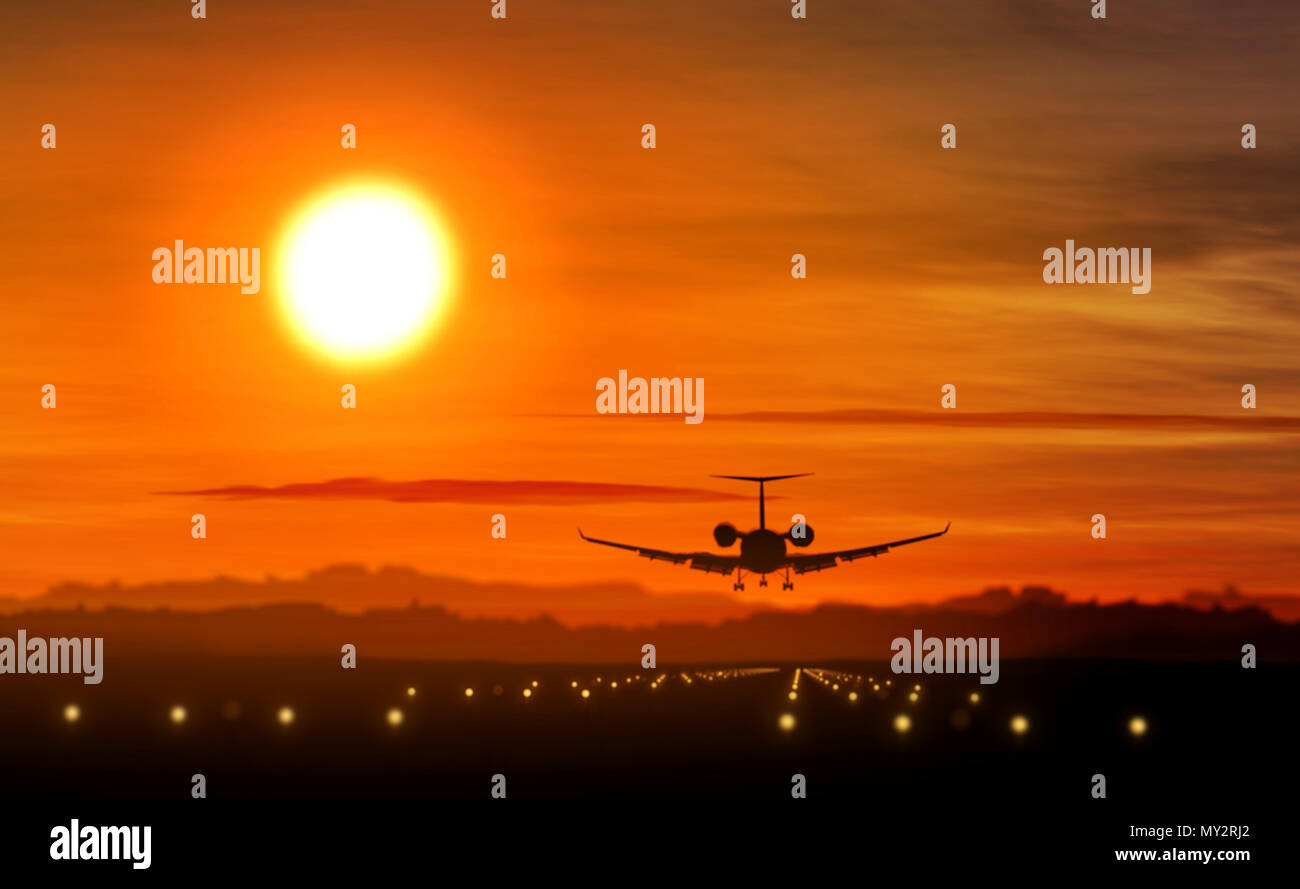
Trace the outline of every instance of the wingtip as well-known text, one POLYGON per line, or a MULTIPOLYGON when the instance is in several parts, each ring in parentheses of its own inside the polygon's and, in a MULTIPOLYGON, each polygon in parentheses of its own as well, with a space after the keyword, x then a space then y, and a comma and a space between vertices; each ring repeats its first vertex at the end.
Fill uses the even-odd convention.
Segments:
POLYGON ((585 540, 587 539, 583 533, 580 527, 577 528, 580 538, 581 538, 585 540))
POLYGON ((943 533, 947 533, 951 526, 951 521, 949 521, 946 525, 943 533))

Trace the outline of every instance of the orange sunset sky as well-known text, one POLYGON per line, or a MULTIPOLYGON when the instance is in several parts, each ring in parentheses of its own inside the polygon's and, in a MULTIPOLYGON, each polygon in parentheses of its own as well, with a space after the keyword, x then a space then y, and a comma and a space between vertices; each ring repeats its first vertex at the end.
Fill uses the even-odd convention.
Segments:
POLYGON ((1300 444, 1300 307, 1296 294, 1300 125, 1285 100, 1300 88, 1297 17, 1287 4, 1143 3, 1140 18, 1114 3, 1104 24, 1089 19, 1087 4, 872 4, 811 0, 807 21, 791 20, 788 2, 509 2, 509 19, 493 22, 483 2, 211 2, 202 22, 179 0, 117 4, 53 1, 5 12, 0 58, 0 596, 35 596, 54 583, 297 576, 331 563, 391 564, 482 580, 639 583, 654 591, 731 591, 731 581, 580 542, 575 531, 659 548, 716 550, 709 531, 720 520, 756 525, 752 486, 707 475, 816 473, 772 486, 769 518, 804 513, 817 532, 813 551, 871 544, 953 527, 949 536, 797 580, 794 594, 750 583, 744 597, 786 604, 934 600, 1001 584, 1044 583, 1081 599, 1164 598, 1232 582, 1248 594, 1296 593, 1300 444), (345 363, 303 348, 277 311, 276 249, 295 210, 326 190, 362 176, 398 183, 433 207, 448 231, 455 279, 436 330, 405 356, 376 364, 345 363), (237 285, 154 285, 151 252, 180 238, 189 245, 261 247, 262 292, 243 295, 237 285), (703 377, 705 420, 596 414, 596 381, 624 368, 634 375, 703 377), (1152 248, 1152 288, 1043 284, 1043 250, 1065 243, 1152 248), (958 410, 940 410, 940 386, 957 386, 958 410), (207 515, 208 539, 190 538, 190 515, 207 515), (958 126, 958 149, 939 148, 943 124, 958 126), (808 256, 807 280, 790 277, 791 254, 808 256), (1092 514, 1107 515, 1108 540, 1091 539, 1092 514), (489 276, 493 253, 509 257, 505 281, 489 276), (357 125, 357 150, 340 148, 342 124, 357 125), (342 384, 357 386, 357 410, 340 408, 342 384), (57 149, 40 148, 42 124, 57 125, 57 149), (1240 147, 1242 124, 1258 127, 1258 149, 1240 147), (1242 384, 1258 387, 1258 409, 1241 408, 1242 384), (495 512, 507 515, 508 539, 489 536, 495 512), (45 383, 57 385, 58 409, 40 408, 45 383), (642 124, 657 126, 658 148, 641 148, 642 124), (347 477, 384 483, 329 486, 347 477))

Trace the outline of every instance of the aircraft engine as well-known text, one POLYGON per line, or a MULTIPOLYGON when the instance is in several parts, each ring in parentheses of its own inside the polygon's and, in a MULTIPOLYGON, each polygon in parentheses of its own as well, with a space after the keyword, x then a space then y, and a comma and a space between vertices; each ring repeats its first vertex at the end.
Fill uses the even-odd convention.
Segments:
POLYGON ((802 534, 802 536, 793 536, 794 526, 786 536, 795 547, 807 547, 813 542, 814 536, 814 530, 812 526, 805 523, 802 534))
POLYGON ((730 524, 725 522, 719 524, 714 528, 713 533, 714 538, 718 545, 725 548, 733 545, 739 536, 737 529, 730 524))

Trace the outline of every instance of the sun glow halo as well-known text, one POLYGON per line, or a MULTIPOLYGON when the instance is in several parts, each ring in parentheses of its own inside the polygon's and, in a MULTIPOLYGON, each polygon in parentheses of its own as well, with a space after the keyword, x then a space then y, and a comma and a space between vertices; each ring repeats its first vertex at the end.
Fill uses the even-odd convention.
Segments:
POLYGON ((370 361, 398 355, 425 337, 442 310, 450 279, 449 242, 434 214, 412 192, 387 184, 359 183, 333 190, 305 206, 287 227, 281 254, 279 289, 281 310, 298 337, 311 347, 332 358, 349 361, 370 361))

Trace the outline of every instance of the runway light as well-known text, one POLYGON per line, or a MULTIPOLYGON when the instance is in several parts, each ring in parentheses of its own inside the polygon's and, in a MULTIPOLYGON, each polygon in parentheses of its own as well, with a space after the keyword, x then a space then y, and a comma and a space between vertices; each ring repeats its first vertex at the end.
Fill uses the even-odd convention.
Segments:
POLYGON ((790 691, 787 697, 791 700, 796 700, 798 696, 796 691, 790 691))
POLYGON ((795 726, 795 717, 789 713, 783 713, 779 719, 779 727, 784 731, 788 732, 793 730, 795 726))
POLYGON ((523 690, 523 698, 530 698, 532 695, 532 688, 527 688, 523 690))
POLYGON ((1129 723, 1129 730, 1134 736, 1139 737, 1145 734, 1148 726, 1145 719, 1140 716, 1134 716, 1129 723))
POLYGON ((395 727, 401 725, 404 719, 404 714, 399 708, 393 708, 388 711, 386 719, 389 725, 395 727))
POLYGON ((858 695, 856 691, 854 691, 849 693, 848 697, 850 701, 856 702, 858 699, 858 695))
POLYGON ((539 684, 537 680, 533 680, 531 683, 532 688, 537 688, 539 684))
POLYGON ((571 683, 571 687, 573 688, 577 688, 578 686, 578 682, 576 681, 572 681, 571 683))
POLYGON ((467 698, 471 698, 474 694, 474 690, 471 686, 464 689, 464 694, 467 698))
POLYGON ((912 725, 910 717, 905 714, 899 714, 894 721, 894 727, 900 734, 908 732, 912 725))
POLYGON ((916 684, 915 686, 914 684, 914 691, 918 692, 922 689, 920 684, 916 684))
POLYGON ((980 695, 976 692, 972 692, 969 697, 970 702, 973 704, 979 703, 980 699, 980 695))
POLYGON ((1027 718, 1022 715, 1017 714, 1012 719, 1010 725, 1012 731, 1019 735, 1023 735, 1028 731, 1029 725, 1027 718))
POLYGON ((615 689, 619 686, 617 681, 613 681, 610 685, 611 689, 615 689))
POLYGON ((289 725, 295 720, 295 712, 290 708, 286 706, 278 710, 277 718, 281 725, 289 725))
POLYGON ((63 711, 64 718, 67 722, 72 723, 79 721, 81 714, 79 706, 75 704, 68 704, 63 711))
POLYGON ((909 700, 915 703, 918 699, 918 695, 915 691, 909 694, 909 700))
POLYGON ((411 697, 415 696, 417 690, 413 687, 408 687, 407 692, 407 696, 411 697))
POLYGON ((591 693, 589 689, 583 689, 581 693, 581 697, 585 699, 589 698, 591 693))
POLYGON ((188 715, 186 710, 183 706, 177 705, 172 707, 169 714, 171 722, 178 724, 184 723, 188 715))

